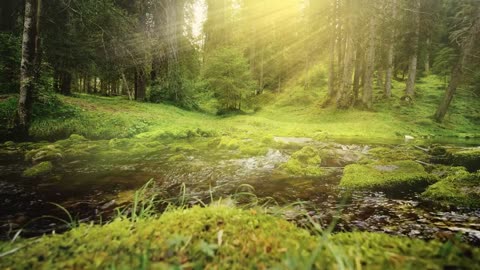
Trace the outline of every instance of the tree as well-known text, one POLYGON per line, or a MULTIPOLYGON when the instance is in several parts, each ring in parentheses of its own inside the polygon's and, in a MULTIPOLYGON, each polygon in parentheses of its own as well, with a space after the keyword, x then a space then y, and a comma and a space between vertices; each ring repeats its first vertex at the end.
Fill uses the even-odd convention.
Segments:
POLYGON ((465 66, 468 65, 470 59, 477 39, 480 34, 480 8, 476 7, 477 13, 473 22, 466 32, 466 34, 461 45, 461 52, 451 74, 451 80, 446 91, 445 95, 436 112, 434 117, 437 122, 442 122, 452 101, 457 88, 463 80, 465 66))
POLYGON ((40 55, 40 41, 39 37, 40 29, 40 22, 41 0, 25 0, 25 10, 24 25, 22 45, 22 55, 20 71, 20 92, 17 113, 14 124, 14 131, 18 139, 27 139, 29 135, 28 133, 30 125, 32 113, 33 98, 36 87, 36 78, 38 78, 40 55))
POLYGON ((205 80, 208 90, 212 91, 219 102, 220 108, 218 109, 227 111, 234 110, 240 110, 248 97, 254 94, 255 84, 251 74, 248 62, 239 50, 232 48, 223 48, 217 50, 211 57, 204 70, 203 79, 205 80))
POLYGON ((415 94, 415 85, 417 74, 417 67, 419 44, 420 21, 421 1, 419 0, 411 0, 412 4, 412 10, 410 11, 411 15, 412 24, 410 26, 410 35, 409 44, 411 52, 410 53, 409 60, 408 75, 407 84, 405 92, 405 95, 410 98, 413 98, 415 94))
POLYGON ((373 97, 373 75, 375 68, 375 48, 376 44, 375 40, 376 36, 376 17, 375 10, 376 8, 374 0, 371 9, 370 18, 369 25, 368 38, 368 42, 366 52, 366 63, 364 85, 362 100, 364 105, 367 109, 372 109, 373 97))
POLYGON ((387 66, 385 84, 385 88, 384 95, 386 98, 390 98, 392 94, 392 82, 394 66, 394 51, 395 47, 396 25, 395 25, 397 14, 397 0, 391 0, 388 2, 390 6, 390 11, 389 15, 391 16, 389 22, 390 30, 388 42, 387 62, 387 66))

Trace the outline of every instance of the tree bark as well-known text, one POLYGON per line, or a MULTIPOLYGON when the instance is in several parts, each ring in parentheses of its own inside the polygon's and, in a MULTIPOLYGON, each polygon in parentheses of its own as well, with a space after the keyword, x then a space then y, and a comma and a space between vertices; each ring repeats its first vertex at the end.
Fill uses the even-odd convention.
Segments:
POLYGON ((355 65, 355 69, 353 85, 353 98, 354 98, 353 102, 354 104, 358 101, 360 88, 360 80, 364 73, 364 65, 365 67, 364 58, 364 54, 362 49, 358 48, 357 51, 355 65))
POLYGON ((392 93, 392 82, 394 66, 394 50, 396 31, 395 24, 397 12, 397 0, 391 0, 391 19, 394 23, 391 23, 391 29, 388 46, 387 59, 387 68, 386 72, 384 97, 389 98, 391 97, 392 93))
POLYGON ((436 112, 434 117, 437 122, 442 122, 445 116, 452 101, 457 88, 463 80, 464 70, 465 67, 468 63, 473 50, 475 46, 476 39, 480 33, 480 7, 477 11, 477 15, 473 24, 468 33, 468 35, 465 39, 462 45, 461 52, 458 60, 452 71, 451 79, 447 89, 445 95, 436 112))
MULTIPOLYGON (((353 84, 352 80, 353 70, 353 66, 355 59, 355 45, 353 39, 353 31, 352 12, 347 12, 345 20, 345 26, 346 28, 344 34, 345 45, 344 49, 345 53, 343 60, 343 73, 341 85, 337 95, 337 108, 345 109, 351 106, 351 93, 353 84)), ((352 2, 347 2, 346 6, 347 10, 351 5, 347 4, 352 2)))
POLYGON ((19 139, 23 140, 29 137, 28 131, 30 126, 34 93, 36 90, 36 80, 38 76, 39 68, 38 58, 39 58, 40 41, 39 37, 40 23, 41 0, 25 0, 25 10, 24 25, 22 45, 22 55, 20 71, 20 90, 18 106, 13 129, 15 135, 19 139))
POLYGON ((140 101, 144 101, 146 96, 146 79, 145 70, 142 68, 140 68, 135 71, 135 100, 140 101))
MULTIPOLYGON (((365 78, 365 82, 363 90, 362 100, 364 105, 367 109, 371 109, 373 102, 373 75, 375 67, 375 51, 376 17, 374 13, 370 14, 370 21, 369 30, 368 43, 366 51, 366 59, 365 78)), ((373 8, 375 9, 375 3, 373 8)))
POLYGON ((418 51, 418 47, 420 27, 420 12, 421 4, 420 0, 413 0, 414 4, 413 13, 414 28, 411 43, 412 41, 412 54, 410 54, 408 75, 407 84, 405 95, 411 98, 413 98, 415 94, 415 86, 417 71, 418 51))
POLYGON ((427 50, 426 49, 425 64, 424 68, 425 70, 425 75, 430 75, 430 56, 431 42, 430 38, 427 38, 426 44, 427 50))
POLYGON ((336 0, 333 0, 332 13, 332 15, 330 21, 330 27, 332 35, 330 38, 330 43, 329 66, 329 70, 328 89, 328 93, 329 99, 331 99, 335 97, 336 93, 336 81, 335 58, 335 51, 337 40, 336 19, 337 5, 336 0))

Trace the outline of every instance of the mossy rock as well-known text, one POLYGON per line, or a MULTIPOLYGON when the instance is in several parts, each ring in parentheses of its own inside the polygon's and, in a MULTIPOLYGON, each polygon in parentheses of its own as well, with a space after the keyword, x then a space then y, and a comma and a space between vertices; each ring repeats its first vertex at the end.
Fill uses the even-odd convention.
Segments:
POLYGON ((14 253, 4 256, 0 262, 0 269, 190 269, 338 269, 348 266, 360 265, 364 269, 420 269, 471 268, 480 264, 480 250, 460 244, 444 244, 434 241, 425 241, 374 233, 344 233, 326 237, 317 237, 279 218, 259 213, 255 210, 243 210, 222 206, 211 206, 204 208, 197 207, 187 210, 181 209, 168 212, 157 218, 150 218, 132 222, 124 218, 119 218, 103 226, 84 224, 62 235, 50 235, 34 240, 18 240, 14 243, 0 243, 0 254, 18 248, 14 253))
POLYGON ((3 143, 3 146, 8 147, 15 147, 15 142, 11 141, 7 141, 3 143))
POLYGON ((242 155, 249 156, 263 156, 267 154, 268 153, 268 149, 266 146, 262 145, 254 144, 256 145, 244 144, 242 145, 241 145, 239 149, 242 155))
POLYGON ((25 156, 25 161, 30 161, 34 163, 37 163, 45 161, 55 161, 60 160, 64 158, 64 154, 61 148, 60 149, 57 145, 51 144, 53 145, 49 145, 28 151, 25 156))
POLYGON ((231 150, 235 150, 239 148, 240 146, 240 141, 237 139, 230 137, 226 136, 222 136, 220 141, 218 145, 219 148, 222 148, 231 150))
POLYGON ((478 208, 480 207, 480 172, 469 174, 471 173, 459 171, 457 173, 446 178, 430 186, 422 195, 422 198, 433 201, 442 205, 478 208))
POLYGON ((280 166, 281 170, 291 175, 300 176, 320 176, 324 175, 324 170, 320 167, 322 160, 320 156, 320 152, 315 149, 311 147, 307 146, 296 152, 292 154, 292 155, 288 161, 280 166))
POLYGON ((437 178, 433 175, 427 173, 421 164, 411 161, 397 161, 395 162, 387 163, 362 165, 356 164, 346 166, 344 170, 344 174, 341 180, 340 186, 347 188, 356 189, 389 190, 397 188, 412 188, 424 186, 435 182, 437 178))
POLYGON ((25 170, 22 175, 25 177, 34 177, 43 176, 48 174, 52 172, 53 168, 53 166, 52 162, 48 161, 45 161, 25 170))
POLYGON ((186 161, 189 159, 183 154, 179 154, 171 156, 168 160, 170 162, 177 162, 186 161))
POLYGON ((452 165, 466 167, 469 171, 474 172, 478 170, 480 170, 480 149, 474 149, 470 150, 460 151, 452 154, 452 165))
POLYGON ((80 135, 74 134, 72 134, 68 139, 64 140, 60 140, 55 143, 57 145, 58 145, 62 147, 68 147, 79 143, 83 143, 87 141, 88 140, 84 137, 80 135))
POLYGON ((122 139, 114 138, 116 139, 111 139, 108 143, 108 145, 112 148, 124 150, 128 150, 132 145, 132 140, 128 139, 120 138, 122 139))
POLYGON ((422 151, 409 147, 401 147, 393 148, 381 147, 377 147, 372 149, 368 152, 368 156, 381 162, 386 162, 406 160, 427 160, 427 155, 422 151))
POLYGON ((429 149, 429 153, 432 155, 437 156, 443 156, 447 154, 447 149, 441 146, 435 145, 437 146, 433 146, 429 149))

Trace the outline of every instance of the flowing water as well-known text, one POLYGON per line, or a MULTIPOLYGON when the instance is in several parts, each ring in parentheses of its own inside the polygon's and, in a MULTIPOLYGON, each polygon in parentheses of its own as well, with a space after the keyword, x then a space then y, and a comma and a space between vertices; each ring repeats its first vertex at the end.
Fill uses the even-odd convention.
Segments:
MULTIPOLYGON (((22 172, 30 165, 23 161, 23 153, 0 158, 0 232, 2 240, 10 238, 20 229, 25 237, 66 230, 68 226, 57 218, 69 221, 69 217, 56 203, 67 209, 74 219, 86 222, 107 220, 115 213, 114 209, 126 204, 131 200, 133 191, 144 185, 149 179, 153 179, 160 198, 178 197, 181 187, 186 186, 188 203, 208 202, 211 197, 219 198, 238 193, 239 189, 253 186, 256 200, 263 201, 268 197, 272 205, 287 206, 283 212, 284 217, 301 225, 308 223, 306 215, 326 228, 335 221, 335 231, 351 231, 355 230, 387 233, 425 239, 448 239, 461 232, 464 239, 474 245, 480 245, 480 209, 441 208, 420 200, 418 191, 411 190, 393 193, 362 191, 348 193, 338 187, 345 164, 352 163, 371 149, 380 146, 394 147, 404 142, 357 141, 350 139, 341 139, 328 144, 329 149, 343 155, 343 160, 325 159, 322 164, 327 174, 321 177, 288 176, 278 172, 278 166, 288 160, 294 150, 282 149, 270 149, 266 155, 257 157, 233 158, 235 151, 211 149, 200 154, 188 154, 185 161, 167 161, 171 153, 165 152, 115 163, 104 160, 73 162, 62 167, 62 173, 54 177, 30 179, 22 177, 22 172)), ((298 142, 293 138, 276 138, 276 140, 288 140, 296 143, 326 148, 327 144, 315 142, 306 138, 299 138, 298 142)), ((449 147, 478 146, 479 142, 463 141, 459 142, 441 142, 449 147)))

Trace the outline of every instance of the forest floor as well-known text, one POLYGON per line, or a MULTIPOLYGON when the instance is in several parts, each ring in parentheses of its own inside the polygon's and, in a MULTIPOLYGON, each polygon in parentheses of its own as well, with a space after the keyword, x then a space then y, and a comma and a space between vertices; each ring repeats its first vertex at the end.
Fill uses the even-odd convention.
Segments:
MULTIPOLYGON (((79 94, 71 97, 44 98, 43 108, 35 108, 36 117, 31 129, 35 142, 27 143, 6 142, 0 146, 0 175, 6 179, 0 181, 0 192, 7 197, 0 206, 10 207, 8 214, 0 216, 0 229, 21 227, 32 213, 65 217, 64 222, 46 220, 40 225, 69 232, 62 234, 0 243, 0 268, 44 268, 53 269, 76 268, 160 268, 246 268, 307 269, 315 268, 372 269, 435 269, 452 268, 473 269, 479 264, 480 250, 455 233, 462 232, 478 240, 480 219, 478 191, 480 150, 463 147, 477 144, 480 133, 480 109, 478 99, 465 90, 459 91, 444 124, 435 123, 431 117, 443 94, 443 82, 432 75, 417 84, 418 96, 412 105, 401 104, 402 84, 395 82, 394 96, 390 101, 381 100, 381 92, 372 111, 354 109, 342 111, 321 107, 326 90, 296 87, 282 93, 265 93, 258 101, 259 111, 221 117, 213 114, 185 110, 169 105, 127 101, 124 97, 103 97, 79 94), (180 188, 182 192, 162 215, 153 212, 152 195, 169 197, 180 188), (334 224, 344 188, 353 188, 349 206, 334 224), (134 191, 151 178, 155 178, 156 189, 134 191), (72 216, 45 202, 57 202, 79 216, 72 216), (451 139, 462 146, 431 147, 432 143, 443 144, 451 139), (299 199, 315 205, 315 209, 296 207, 299 199), (397 191, 408 186, 408 192, 389 197, 387 190, 397 191), (415 145, 403 142, 406 135, 415 137, 415 145), (265 207, 272 197, 277 205, 265 207), (442 164, 429 164, 439 157, 442 164), (208 207, 186 207, 210 203, 208 207), (423 202, 430 200, 436 203, 434 207, 423 202), (187 187, 197 192, 186 195, 187 187), (91 224, 79 224, 79 220, 88 220, 91 224), (467 168, 445 166, 442 162, 467 168), (457 207, 458 212, 448 211, 457 207)), ((0 101, 0 113, 3 118, 14 110, 15 98, 0 101)), ((210 102, 200 103, 205 111, 212 111, 210 102)))
MULTIPOLYGON (((224 135, 247 138, 252 137, 261 138, 267 136, 288 136, 318 138, 335 138, 401 140, 407 135, 420 139, 447 138, 471 138, 480 137, 480 112, 479 99, 472 93, 461 89, 455 98, 445 121, 440 124, 433 121, 432 116, 443 95, 444 83, 437 77, 432 76, 422 79, 417 85, 417 96, 415 102, 409 105, 401 104, 402 89, 403 83, 395 82, 393 96, 390 100, 383 100, 379 91, 373 110, 369 111, 355 109, 343 110, 321 107, 325 94, 325 89, 313 89, 305 90, 299 87, 280 93, 266 93, 257 100, 259 111, 225 117, 220 117, 213 114, 188 111, 170 105, 133 102, 127 100, 123 97, 102 97, 79 94, 73 97, 58 96, 62 103, 40 111, 31 128, 31 133, 34 138, 52 140, 66 138, 71 134, 78 134, 90 139, 128 138, 142 133, 142 136, 181 138, 192 136, 217 136, 224 135)), ((1 116, 11 114, 14 98, 0 102, 1 116)))

